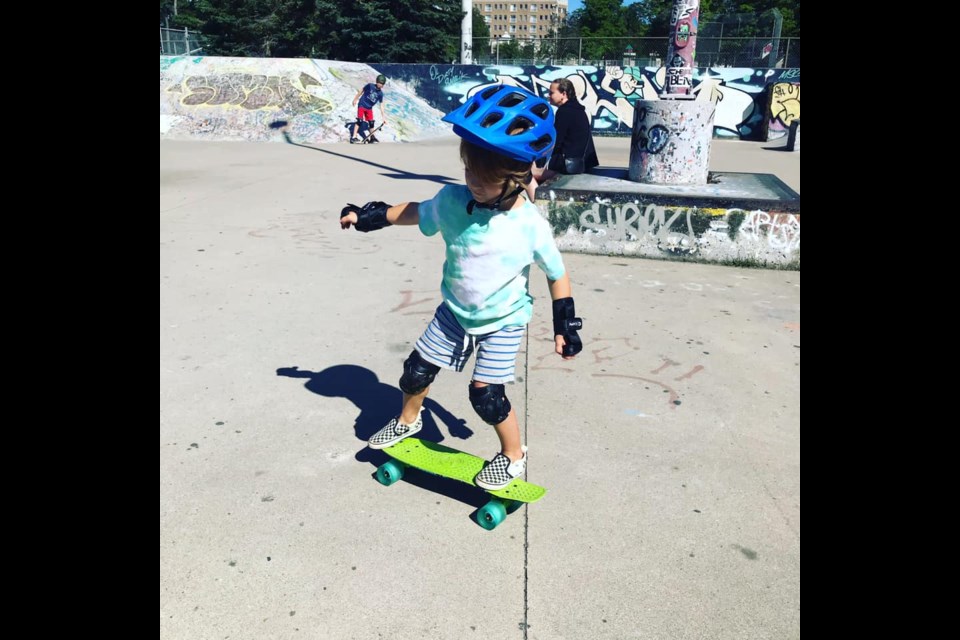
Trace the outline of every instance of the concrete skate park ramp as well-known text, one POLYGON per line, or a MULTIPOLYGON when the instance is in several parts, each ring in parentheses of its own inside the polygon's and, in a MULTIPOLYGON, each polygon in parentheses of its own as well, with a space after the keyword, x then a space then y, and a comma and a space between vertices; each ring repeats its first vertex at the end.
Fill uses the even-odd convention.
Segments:
MULTIPOLYGON (((182 139, 266 141, 283 139, 271 125, 280 121, 289 122, 285 130, 293 140, 306 143, 342 142, 350 137, 345 125, 355 119, 357 108, 351 103, 358 90, 373 80, 379 72, 367 64, 305 59, 280 59, 160 56, 160 134, 162 138, 182 139)), ((384 142, 407 142, 449 134, 449 126, 441 122, 443 114, 420 98, 401 81, 387 81, 384 106, 388 124, 376 134, 384 142)), ((374 111, 379 121, 379 105, 374 111)))

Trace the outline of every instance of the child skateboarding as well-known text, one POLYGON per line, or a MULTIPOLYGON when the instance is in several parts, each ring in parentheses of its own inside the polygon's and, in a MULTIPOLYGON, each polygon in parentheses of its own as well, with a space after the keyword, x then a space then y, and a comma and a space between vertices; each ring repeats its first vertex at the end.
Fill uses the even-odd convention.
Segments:
POLYGON ((518 419, 506 393, 506 385, 515 379, 515 360, 534 306, 528 287, 529 268, 534 263, 545 273, 552 301, 555 352, 567 361, 583 350, 578 332, 583 322, 576 317, 570 279, 548 223, 525 195, 532 162, 548 156, 555 142, 554 115, 546 101, 520 88, 497 85, 482 90, 442 120, 453 124, 454 133, 461 137, 460 156, 464 166, 465 185, 446 185, 431 200, 390 205, 376 200, 361 207, 350 204, 341 210, 340 227, 369 233, 393 225, 416 225, 428 237, 439 233, 447 246, 441 289, 443 301, 404 364, 399 386, 404 395, 400 413, 367 441, 369 447, 382 450, 422 430, 421 407, 440 368, 462 372, 472 354, 477 354, 468 390, 471 405, 481 419, 495 429, 501 448, 476 475, 474 482, 486 490, 501 490, 526 472, 527 448, 521 441, 518 419))

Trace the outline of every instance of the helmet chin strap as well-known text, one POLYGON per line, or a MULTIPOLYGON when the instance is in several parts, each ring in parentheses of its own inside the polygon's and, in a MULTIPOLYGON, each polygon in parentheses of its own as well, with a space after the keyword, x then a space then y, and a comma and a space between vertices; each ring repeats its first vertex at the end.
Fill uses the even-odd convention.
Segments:
POLYGON ((498 209, 503 201, 514 197, 521 193, 524 189, 523 185, 519 186, 511 192, 507 193, 507 187, 505 186, 499 197, 495 201, 488 203, 481 203, 472 198, 467 205, 467 211, 468 215, 472 215, 474 208, 478 207, 482 209, 489 209, 494 210, 498 209))

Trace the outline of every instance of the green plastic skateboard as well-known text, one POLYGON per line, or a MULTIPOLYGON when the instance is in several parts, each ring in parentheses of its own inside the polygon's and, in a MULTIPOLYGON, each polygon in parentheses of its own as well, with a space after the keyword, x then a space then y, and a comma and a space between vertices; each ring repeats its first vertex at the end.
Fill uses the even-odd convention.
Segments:
MULTIPOLYGON (((481 458, 432 442, 409 437, 394 445, 382 450, 393 458, 377 468, 376 479, 383 484, 389 486, 402 478, 406 467, 412 467, 435 475, 460 481, 475 486, 474 479, 487 462, 481 458)), ((522 504, 536 502, 545 495, 546 489, 517 478, 504 489, 487 491, 493 498, 477 511, 477 522, 486 529, 491 530, 501 523, 509 513, 516 511, 522 504)))

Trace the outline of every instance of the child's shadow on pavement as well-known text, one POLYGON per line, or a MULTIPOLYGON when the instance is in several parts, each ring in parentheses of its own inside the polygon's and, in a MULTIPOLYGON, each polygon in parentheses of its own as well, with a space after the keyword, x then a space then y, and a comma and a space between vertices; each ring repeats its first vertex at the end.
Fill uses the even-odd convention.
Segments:
MULTIPOLYGON (((336 365, 318 372, 289 367, 277 369, 277 375, 295 378, 306 378, 305 387, 312 392, 327 397, 343 397, 351 401, 360 411, 354 426, 357 439, 365 442, 399 413, 402 404, 403 394, 398 388, 379 381, 377 375, 368 369, 354 365, 336 365)), ((424 403, 423 428, 417 437, 439 443, 445 438, 436 422, 436 417, 445 425, 451 436, 461 439, 469 439, 474 432, 467 427, 465 421, 454 416, 441 405, 428 397, 424 403)), ((363 462, 386 461, 387 455, 365 447, 356 455, 356 459, 363 462)))
MULTIPOLYGON (((277 368, 277 375, 295 378, 306 378, 305 387, 312 392, 327 397, 343 397, 351 401, 360 411, 354 426, 357 439, 364 442, 397 415, 402 404, 403 393, 396 387, 380 382, 376 374, 365 368, 354 365, 337 365, 318 372, 314 372, 293 367, 277 368)), ((411 484, 478 507, 485 503, 484 493, 457 481, 440 478, 424 472, 406 473, 403 478, 411 484)), ((427 398, 424 403, 423 428, 417 436, 430 441, 441 442, 444 438, 435 420, 437 416, 446 426, 451 436, 462 439, 469 439, 474 432, 466 426, 465 420, 457 418, 434 400, 427 398)), ((391 458, 385 453, 365 446, 355 456, 355 460, 378 466, 391 458)))

